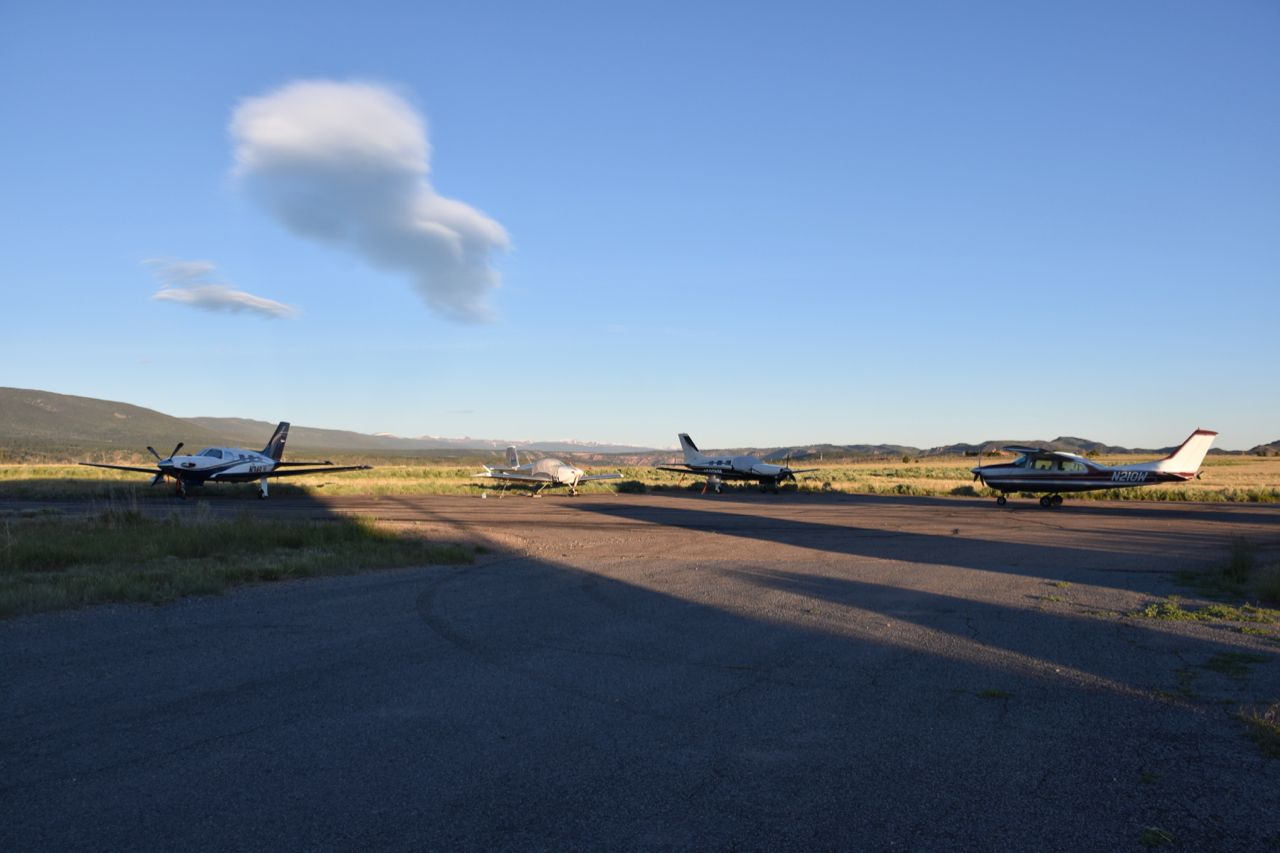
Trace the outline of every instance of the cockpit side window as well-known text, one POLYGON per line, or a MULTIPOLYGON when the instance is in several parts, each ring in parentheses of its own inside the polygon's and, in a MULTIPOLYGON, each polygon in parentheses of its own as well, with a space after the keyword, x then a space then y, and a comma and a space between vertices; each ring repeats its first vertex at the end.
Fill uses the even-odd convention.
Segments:
POLYGON ((1071 460, 1062 462, 1062 469, 1067 472, 1074 473, 1082 473, 1088 470, 1086 465, 1078 461, 1071 460))
POLYGON ((1057 460, 1050 458, 1039 458, 1034 461, 1033 469, 1038 470, 1055 470, 1057 460))
POLYGON ((1029 466, 1030 461, 1029 457, 1024 454, 1019 456, 1012 464, 1015 467, 1025 468, 1029 466))

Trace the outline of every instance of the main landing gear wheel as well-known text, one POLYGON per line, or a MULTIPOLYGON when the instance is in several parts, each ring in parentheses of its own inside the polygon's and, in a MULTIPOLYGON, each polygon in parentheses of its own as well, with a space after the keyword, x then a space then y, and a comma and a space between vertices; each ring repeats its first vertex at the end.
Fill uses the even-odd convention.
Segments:
POLYGON ((1052 495, 1046 495, 1041 497, 1040 502, 1041 506, 1045 508, 1057 507, 1063 503, 1063 499, 1061 495, 1056 494, 1052 495))
POLYGON ((1005 506, 1007 503, 1007 498, 1004 494, 997 496, 996 500, 997 506, 1005 506))
POLYGON ((1056 494, 1051 497, 1051 502, 1054 507, 1059 506, 1063 503, 1064 499, 1061 495, 1056 494))
POLYGON ((268 495, 264 490, 260 488, 257 492, 257 496, 259 500, 266 499, 268 495))

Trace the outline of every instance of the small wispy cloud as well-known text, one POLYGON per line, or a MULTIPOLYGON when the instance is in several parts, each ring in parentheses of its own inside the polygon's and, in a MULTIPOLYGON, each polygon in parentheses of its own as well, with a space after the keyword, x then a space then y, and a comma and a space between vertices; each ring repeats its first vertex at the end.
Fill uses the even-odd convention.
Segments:
POLYGON ((212 262, 162 259, 150 259, 143 262, 163 285, 151 298, 160 301, 169 301, 209 311, 253 314, 274 318, 287 318, 297 315, 297 309, 292 306, 236 289, 228 284, 210 281, 217 268, 212 262))
POLYGON ((234 112, 229 129, 236 148, 233 173, 249 193, 293 233, 352 251, 376 267, 408 274, 427 306, 450 319, 481 322, 492 318, 487 295, 501 283, 492 256, 510 246, 504 227, 467 204, 440 196, 430 183, 430 148, 424 119, 409 103, 385 87, 362 82, 296 81, 273 92, 244 100, 234 112))
POLYGON ((215 272, 216 266, 212 262, 201 260, 191 261, 164 259, 148 259, 143 263, 151 268, 156 277, 166 286, 171 287, 183 286, 189 283, 205 280, 215 272))

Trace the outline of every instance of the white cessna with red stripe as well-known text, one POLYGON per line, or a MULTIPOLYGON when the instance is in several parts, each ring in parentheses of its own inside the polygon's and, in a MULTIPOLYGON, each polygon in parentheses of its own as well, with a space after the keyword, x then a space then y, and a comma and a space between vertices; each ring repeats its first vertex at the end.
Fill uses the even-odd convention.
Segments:
POLYGON ((1203 460, 1217 435, 1214 431, 1197 429, 1171 454, 1159 460, 1120 466, 1104 466, 1076 454, 1033 447, 1007 446, 1003 450, 1020 454, 1012 463, 981 466, 971 469, 976 480, 980 480, 988 487, 998 491, 997 504, 1005 506, 1009 492, 1044 493, 1039 502, 1046 507, 1061 505, 1063 500, 1061 493, 1139 486, 1170 482, 1182 482, 1197 478, 1203 460))

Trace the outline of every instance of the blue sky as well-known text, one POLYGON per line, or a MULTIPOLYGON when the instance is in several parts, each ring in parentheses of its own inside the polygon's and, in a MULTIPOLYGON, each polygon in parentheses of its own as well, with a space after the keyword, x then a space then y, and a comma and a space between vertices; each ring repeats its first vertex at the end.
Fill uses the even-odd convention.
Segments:
MULTIPOLYGON (((1280 7, 1271 2, 769 4, 427 3, 10 3, 0 4, 0 223, 3 227, 0 384, 127 401, 179 415, 237 416, 394 434, 593 440, 667 446, 684 430, 708 446, 889 442, 919 445, 1068 434, 1145 447, 1177 443, 1195 426, 1215 428, 1228 449, 1280 438, 1276 320, 1280 294, 1280 7), (280 172, 235 170, 239 144, 230 126, 238 110, 307 83, 382 91, 427 127, 432 192, 460 203, 477 233, 492 222, 506 240, 481 238, 457 281, 501 280, 462 301, 441 296, 431 260, 409 272, 386 259, 398 249, 303 234, 306 204, 282 212, 280 172), (293 317, 211 311, 163 297, 154 259, 214 264, 200 279, 297 309, 293 317)), ((356 229, 367 211, 324 193, 309 210, 356 229)), ((342 182, 343 160, 329 159, 325 179, 342 182)), ((348 123, 377 143, 382 132, 369 123, 348 123)))

